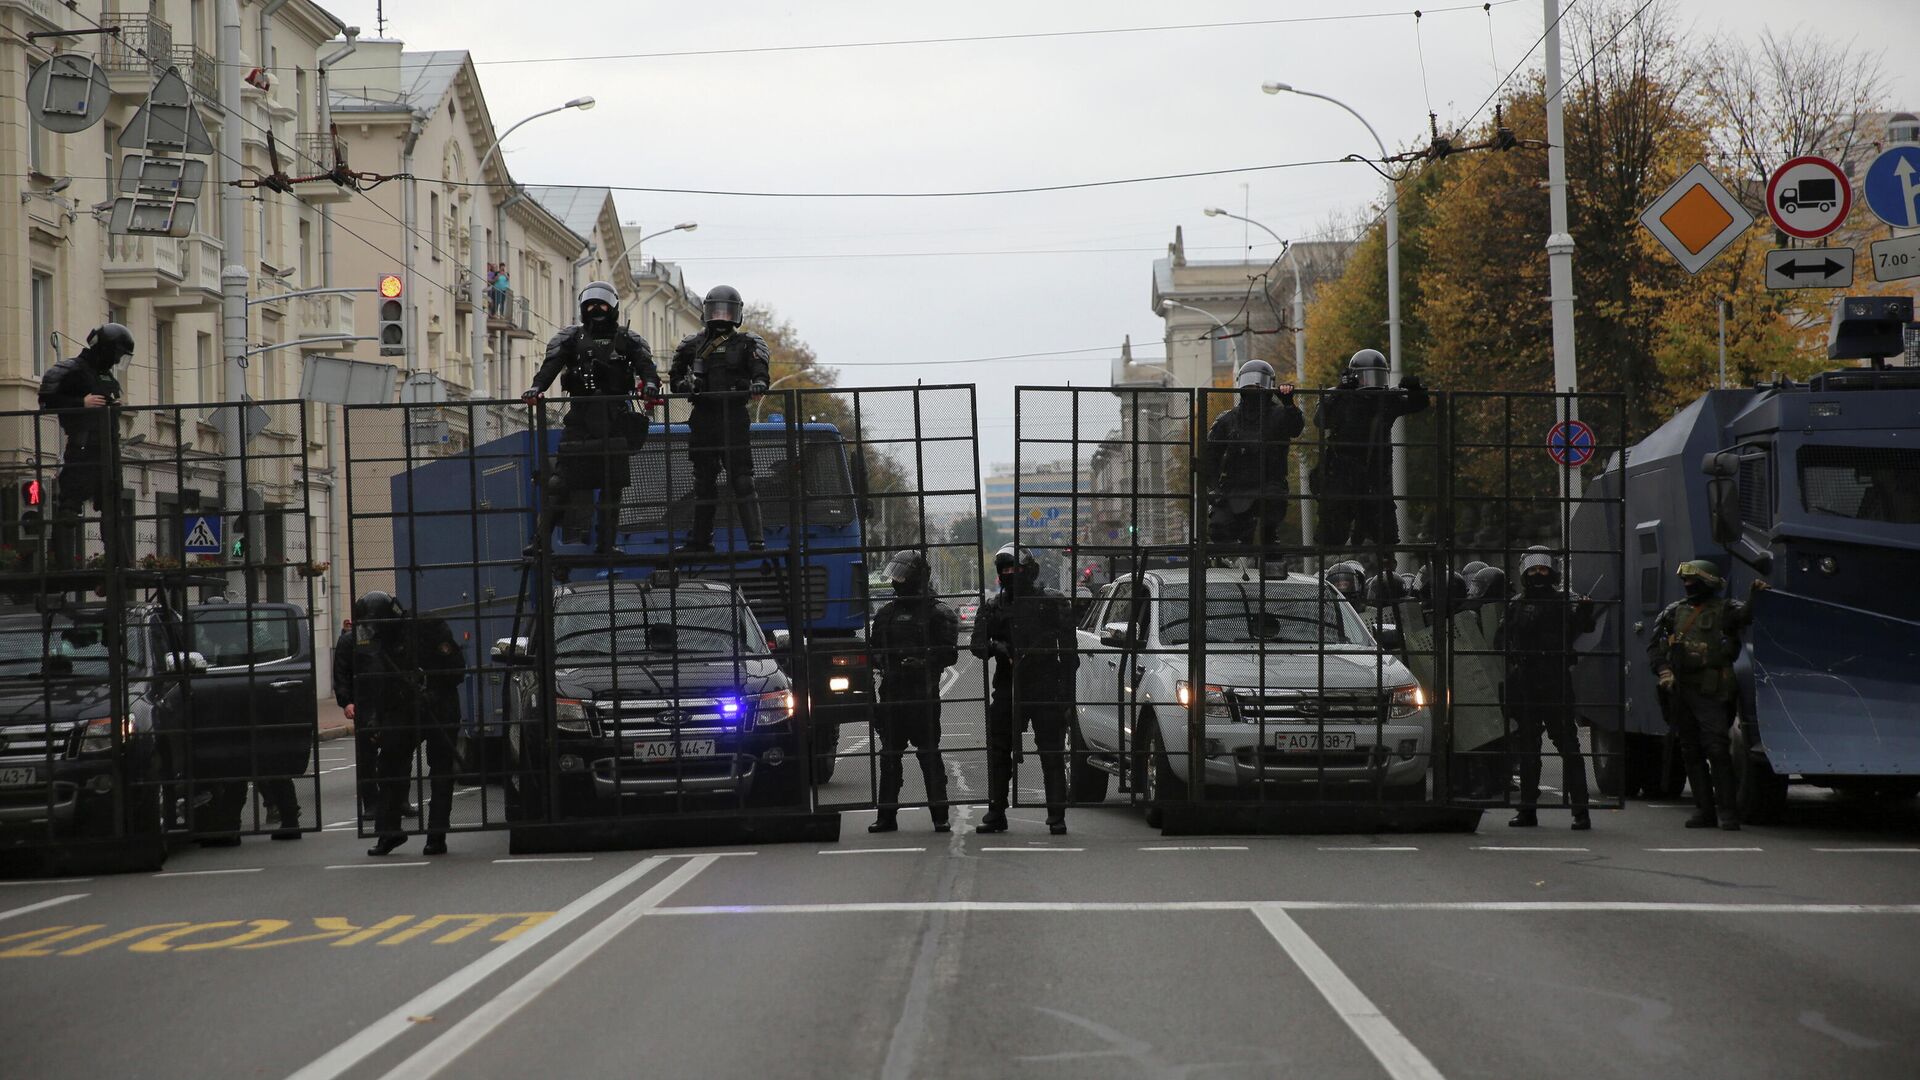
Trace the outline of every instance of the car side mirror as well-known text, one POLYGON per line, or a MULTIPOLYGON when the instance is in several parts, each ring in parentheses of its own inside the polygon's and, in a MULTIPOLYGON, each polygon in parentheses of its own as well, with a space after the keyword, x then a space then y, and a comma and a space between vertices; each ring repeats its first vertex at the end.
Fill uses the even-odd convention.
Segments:
POLYGON ((162 671, 171 674, 197 674, 206 672, 209 667, 206 657, 198 651, 172 651, 164 654, 162 662, 162 671))
POLYGON ((1114 648, 1126 649, 1139 648, 1139 643, 1130 632, 1129 624, 1123 621, 1105 623, 1100 634, 1100 641, 1102 645, 1114 648))
POLYGON ((534 660, 529 637, 520 637, 497 639, 490 651, 490 658, 496 663, 512 666, 531 665, 534 660))
POLYGON ((787 652, 791 645, 791 631, 784 629, 777 629, 770 632, 769 638, 772 651, 779 653, 787 652))
POLYGON ((1716 544, 1729 547, 1741 538, 1742 530, 1740 515, 1739 456, 1733 451, 1719 451, 1705 454, 1701 466, 1702 472, 1708 477, 1709 517, 1711 537, 1716 544))

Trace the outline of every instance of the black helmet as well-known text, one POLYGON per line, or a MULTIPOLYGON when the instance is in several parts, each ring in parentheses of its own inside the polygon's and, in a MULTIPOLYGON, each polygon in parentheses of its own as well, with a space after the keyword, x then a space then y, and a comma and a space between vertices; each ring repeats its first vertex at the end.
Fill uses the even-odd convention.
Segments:
POLYGON ((1348 363, 1348 373, 1357 379, 1362 388, 1385 388, 1388 382, 1389 366, 1386 358, 1377 349, 1360 349, 1354 353, 1348 363))
POLYGON ((1434 586, 1440 583, 1446 590, 1449 598, 1454 601, 1466 600, 1468 593, 1467 580, 1458 572, 1442 570, 1435 574, 1428 568, 1424 568, 1419 572, 1414 585, 1414 594, 1422 603, 1431 605, 1434 601, 1434 586), (1444 575, 1444 583, 1437 581, 1444 575))
POLYGON ((617 292, 610 283, 603 281, 594 281, 585 286, 579 294, 579 308, 582 321, 588 324, 612 324, 617 317, 619 304, 617 292), (596 319, 588 313, 589 304, 604 304, 606 309, 605 314, 596 319))
POLYGON ((721 285, 710 289, 705 295, 703 303, 703 316, 706 323, 726 322, 737 328, 743 323, 744 303, 739 292, 731 286, 721 285))
POLYGON ((405 616, 405 610, 392 595, 382 590, 371 590, 354 602, 352 610, 353 628, 357 641, 364 643, 371 641, 375 635, 386 636, 396 632, 399 623, 405 616))
POLYGON ((1366 596, 1369 601, 1376 604, 1392 603, 1408 595, 1404 579, 1392 570, 1383 570, 1369 581, 1366 588, 1366 596))
POLYGON ((1551 549, 1543 545, 1535 545, 1528 548, 1523 554, 1520 567, 1521 582, 1524 587, 1528 579, 1529 572, 1543 568, 1547 571, 1548 587, 1557 586, 1560 579, 1559 569, 1553 557, 1551 549))
POLYGON ((931 575, 931 567, 925 555, 915 550, 908 549, 895 552, 883 569, 882 574, 890 583, 899 596, 922 596, 928 591, 931 575))
POLYGON ((1364 569, 1359 563, 1350 560, 1333 565, 1324 573, 1324 581, 1350 601, 1357 601, 1361 596, 1364 584, 1364 569))
POLYGON ((1030 587, 1037 582, 1039 574, 1039 564, 1032 551, 1023 545, 1008 543, 997 552, 994 559, 996 574, 1004 588, 1011 584, 1024 588, 1030 587))
POLYGON ((1238 390, 1272 390, 1276 384, 1275 372, 1271 365, 1264 360, 1252 359, 1241 365, 1236 376, 1235 385, 1238 390))
POLYGON ((1473 560, 1461 567, 1460 573, 1471 582, 1479 571, 1490 565, 1485 562, 1480 560, 1473 560))
POLYGON ((1506 573, 1502 568, 1491 566, 1484 566, 1473 574, 1470 583, 1470 598, 1483 600, 1503 597, 1507 591, 1506 573))
POLYGON ((114 322, 107 322, 89 332, 86 339, 86 351, 90 357, 109 367, 135 352, 135 340, 129 329, 124 325, 114 322))

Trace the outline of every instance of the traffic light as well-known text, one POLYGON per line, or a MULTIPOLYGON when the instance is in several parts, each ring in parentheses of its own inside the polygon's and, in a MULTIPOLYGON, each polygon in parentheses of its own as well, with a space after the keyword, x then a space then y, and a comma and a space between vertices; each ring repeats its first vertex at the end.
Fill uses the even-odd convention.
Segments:
POLYGON ((395 272, 380 276, 377 286, 379 355, 399 357, 407 355, 407 347, 402 277, 395 272))
POLYGON ((39 536, 43 526, 48 493, 46 483, 37 477, 23 480, 19 488, 19 527, 23 536, 39 536))
POLYGON ((232 561, 241 562, 246 561, 249 536, 249 527, 253 514, 244 512, 233 516, 231 520, 231 535, 229 543, 229 554, 232 561))

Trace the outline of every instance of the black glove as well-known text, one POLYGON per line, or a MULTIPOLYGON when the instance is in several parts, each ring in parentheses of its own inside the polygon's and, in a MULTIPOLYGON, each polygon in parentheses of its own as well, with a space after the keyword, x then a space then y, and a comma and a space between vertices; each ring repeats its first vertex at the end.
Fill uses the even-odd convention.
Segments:
POLYGON ((689 374, 674 385, 675 392, 685 395, 692 395, 701 393, 704 389, 702 376, 689 374))
POLYGON ((639 388, 639 395, 646 400, 659 398, 661 391, 660 383, 656 380, 650 380, 642 383, 639 388))
POLYGON ((768 384, 762 380, 755 380, 750 383, 749 388, 750 394, 756 397, 764 395, 768 389, 768 384))
POLYGON ((1407 375, 1402 378, 1399 384, 1400 389, 1413 390, 1419 390, 1424 389, 1421 381, 1418 376, 1412 375, 1407 375))
POLYGON ((521 401, 529 403, 536 402, 542 398, 542 391, 530 387, 521 393, 521 401))
POLYGON ((1291 384, 1281 384, 1277 389, 1277 394, 1280 401, 1284 404, 1292 404, 1295 392, 1295 387, 1291 384))

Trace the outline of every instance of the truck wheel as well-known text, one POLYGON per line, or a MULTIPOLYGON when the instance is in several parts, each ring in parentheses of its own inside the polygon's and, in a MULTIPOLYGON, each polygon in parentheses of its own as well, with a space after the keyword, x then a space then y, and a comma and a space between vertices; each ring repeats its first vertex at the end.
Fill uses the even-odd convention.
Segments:
POLYGON ((1070 758, 1070 771, 1069 775, 1072 799, 1077 803, 1100 803, 1106 799, 1109 783, 1109 774, 1095 766, 1091 760, 1076 724, 1071 733, 1073 754, 1070 758))
POLYGON ((1186 785, 1172 770, 1158 725, 1154 723, 1151 730, 1148 756, 1150 760, 1147 768, 1146 819, 1148 825, 1157 828, 1162 827, 1163 821, 1161 806, 1162 801, 1183 801, 1186 797, 1186 785))
POLYGON ((1590 728, 1594 756, 1593 765, 1596 786, 1600 794, 1610 798, 1621 798, 1625 796, 1630 769, 1630 739, 1617 732, 1597 727, 1590 728))
POLYGON ((1766 825, 1778 821, 1785 807, 1788 789, 1788 778, 1774 771, 1762 750, 1752 747, 1741 725, 1736 725, 1733 733, 1731 751, 1736 781, 1736 808, 1741 820, 1749 824, 1766 825))

